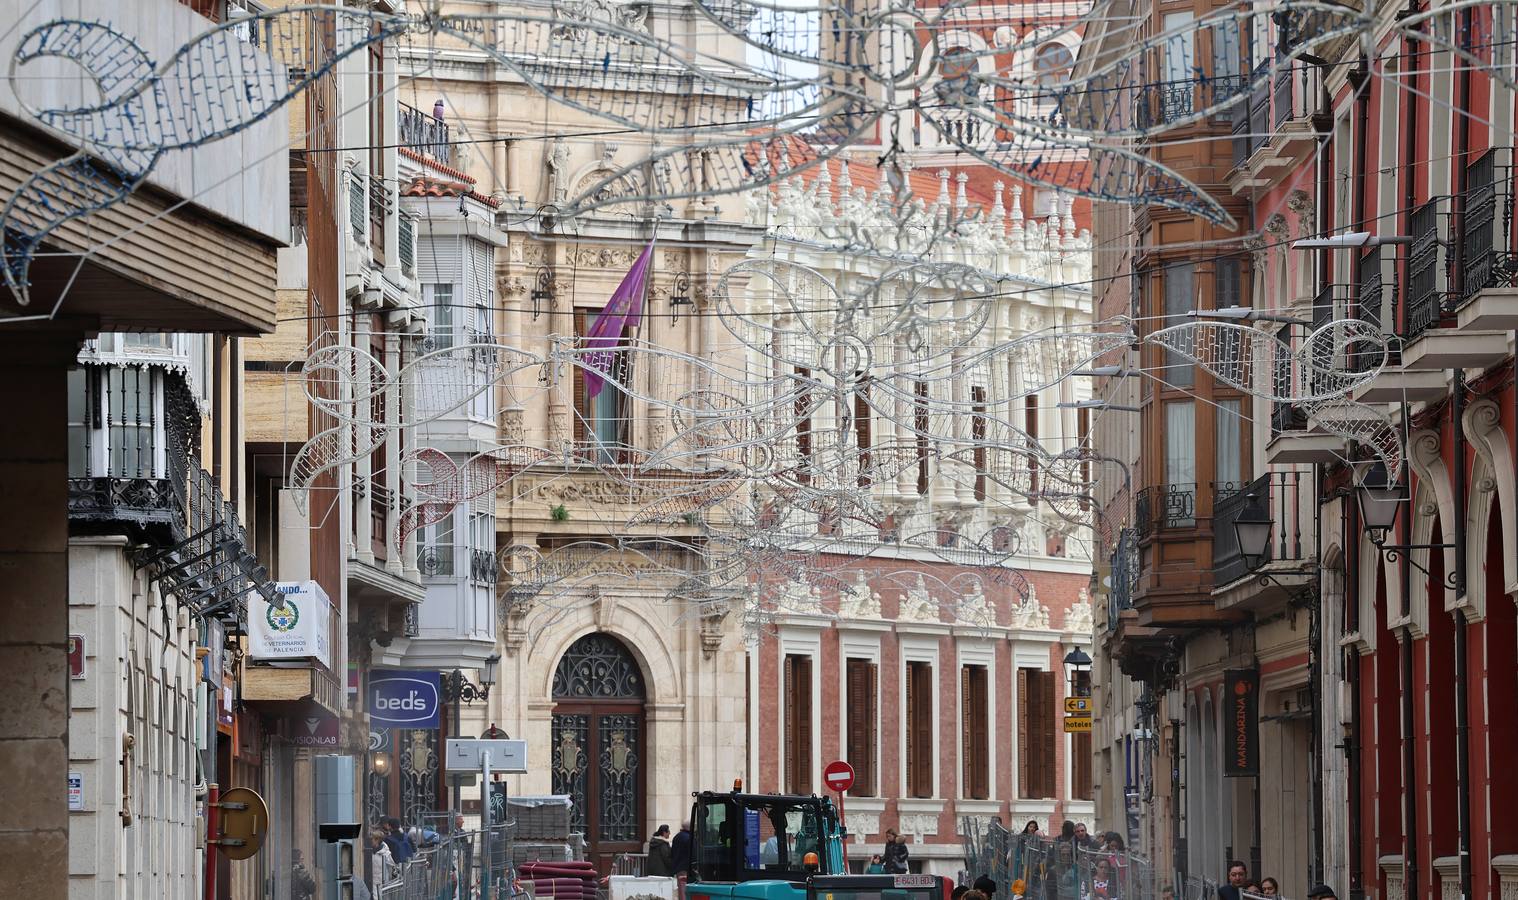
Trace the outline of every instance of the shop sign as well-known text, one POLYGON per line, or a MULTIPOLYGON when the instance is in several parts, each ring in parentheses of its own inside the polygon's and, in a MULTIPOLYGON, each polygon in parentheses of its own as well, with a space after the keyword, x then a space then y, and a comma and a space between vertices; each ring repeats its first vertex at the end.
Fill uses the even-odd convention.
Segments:
POLYGON ((334 749, 338 747, 340 732, 340 721, 335 716, 308 716, 295 720, 291 733, 291 743, 297 746, 304 747, 334 749))
POLYGON ((1256 776, 1259 772, 1258 705, 1259 674, 1257 669, 1225 670, 1224 677, 1224 746, 1223 775, 1228 776, 1256 776))
POLYGON ((332 635, 333 607, 321 586, 315 581, 277 583, 274 588, 284 605, 272 603, 255 593, 248 602, 249 658, 254 663, 284 663, 313 661, 330 670, 332 666, 332 635))
POLYGON ((370 674, 367 693, 367 708, 373 724, 378 727, 422 729, 438 727, 440 706, 440 677, 438 671, 404 670, 373 670, 370 674))

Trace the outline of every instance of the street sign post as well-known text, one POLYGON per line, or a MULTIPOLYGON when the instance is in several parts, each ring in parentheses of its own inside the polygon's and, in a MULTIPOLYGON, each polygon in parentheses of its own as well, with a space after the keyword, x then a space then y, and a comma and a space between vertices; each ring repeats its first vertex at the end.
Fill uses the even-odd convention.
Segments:
POLYGON ((825 766, 822 773, 824 784, 837 792, 840 822, 844 827, 844 835, 841 841, 844 865, 847 871, 848 856, 846 820, 844 814, 844 793, 853 786, 856 776, 854 769, 846 760, 835 760, 825 766))
MULTIPOLYGON (((481 773, 481 809, 484 846, 488 849, 493 845, 492 825, 495 817, 492 813, 491 776, 492 769, 500 773, 523 774, 527 772, 526 758, 527 746, 525 740, 453 738, 445 741, 449 772, 471 768, 479 769, 481 773)), ((483 871, 481 886, 481 898, 491 896, 490 870, 488 864, 483 871)))
POLYGON ((1092 702, 1090 697, 1077 697, 1065 697, 1064 704, 1065 712, 1069 714, 1080 714, 1089 716, 1093 710, 1092 702))
POLYGON ((1088 715, 1082 716, 1068 715, 1064 720, 1064 733, 1090 733, 1092 730, 1092 718, 1088 715))

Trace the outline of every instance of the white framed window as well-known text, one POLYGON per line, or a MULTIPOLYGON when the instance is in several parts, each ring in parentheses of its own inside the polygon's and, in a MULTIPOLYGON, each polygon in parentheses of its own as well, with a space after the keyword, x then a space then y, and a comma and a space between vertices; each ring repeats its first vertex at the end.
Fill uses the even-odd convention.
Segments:
POLYGON ((899 707, 903 712, 900 740, 901 775, 900 796, 914 798, 931 798, 939 795, 938 761, 939 757, 939 652, 936 638, 902 636, 900 645, 901 665, 899 673, 900 692, 899 707))

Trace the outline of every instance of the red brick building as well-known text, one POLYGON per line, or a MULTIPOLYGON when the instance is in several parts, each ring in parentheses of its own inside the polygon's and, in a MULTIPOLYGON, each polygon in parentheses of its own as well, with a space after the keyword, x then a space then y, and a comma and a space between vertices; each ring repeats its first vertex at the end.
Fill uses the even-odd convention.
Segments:
POLYGON ((1063 658, 1074 647, 1090 648, 1089 562, 1043 556, 1012 573, 918 560, 873 560, 842 572, 847 590, 832 591, 792 584, 776 602, 776 616, 748 648, 748 785, 760 791, 822 793, 820 769, 833 759, 846 759, 856 768, 857 782, 844 800, 854 862, 880 850, 886 828, 906 835, 914 869, 951 875, 963 867, 962 817, 1017 823, 1036 818, 1044 829, 1067 818, 1089 821, 1092 811, 1089 735, 1065 735, 1063 699, 1071 689, 1063 658), (1026 596, 1021 595, 1019 574, 1027 578, 1026 596))

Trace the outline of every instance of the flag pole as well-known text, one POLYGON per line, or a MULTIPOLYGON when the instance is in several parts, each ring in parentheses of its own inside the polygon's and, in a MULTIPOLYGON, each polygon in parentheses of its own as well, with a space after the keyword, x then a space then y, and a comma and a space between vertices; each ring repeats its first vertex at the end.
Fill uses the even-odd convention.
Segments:
MULTIPOLYGON (((644 323, 649 317, 648 301, 649 286, 653 278, 656 264, 656 252, 659 226, 663 215, 657 215, 653 218, 650 242, 647 249, 649 261, 641 289, 638 321, 634 329, 633 348, 640 341, 644 323)), ((633 396, 629 395, 625 397, 630 407, 635 403, 633 396)), ((634 422, 630 421, 628 425, 628 433, 631 437, 634 422)), ((652 383, 650 379, 650 393, 652 390, 652 383)))

